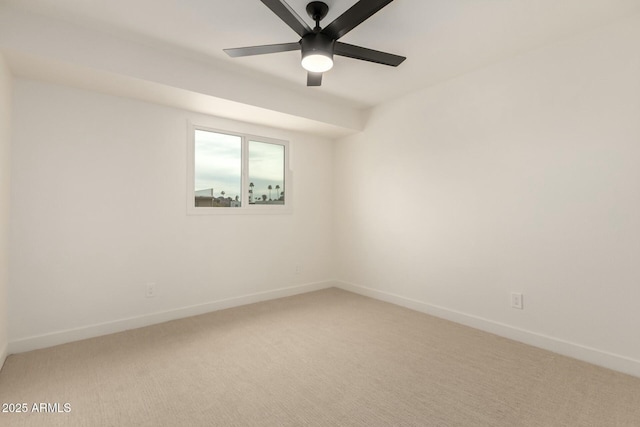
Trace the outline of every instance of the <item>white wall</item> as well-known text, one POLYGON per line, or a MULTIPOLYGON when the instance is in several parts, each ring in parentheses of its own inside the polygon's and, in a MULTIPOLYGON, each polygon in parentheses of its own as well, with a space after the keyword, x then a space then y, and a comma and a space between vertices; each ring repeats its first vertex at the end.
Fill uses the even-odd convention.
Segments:
POLYGON ((640 185, 640 17, 635 16, 608 27, 540 49, 402 98, 373 110, 365 131, 336 143, 335 166, 337 275, 345 288, 393 301, 591 361, 640 375, 640 309, 640 185), (509 308, 509 291, 524 293, 524 311, 509 308))
POLYGON ((324 282, 332 277, 331 252, 332 155, 333 141, 212 117, 127 99, 18 78, 14 86, 14 142, 12 158, 12 196, 10 320, 11 352, 20 351, 233 305, 329 286, 324 282), (291 145, 294 183, 293 214, 186 216, 187 162, 187 120, 201 125, 289 140, 291 145), (156 282, 158 296, 145 299, 145 283, 156 282), (295 274, 295 265, 301 265, 301 274, 295 274))
POLYGON ((8 245, 9 239, 10 173, 10 142, 12 77, 9 69, 1 53, 0 55, 0 367, 2 366, 7 355, 8 341, 8 269, 9 249, 8 245))

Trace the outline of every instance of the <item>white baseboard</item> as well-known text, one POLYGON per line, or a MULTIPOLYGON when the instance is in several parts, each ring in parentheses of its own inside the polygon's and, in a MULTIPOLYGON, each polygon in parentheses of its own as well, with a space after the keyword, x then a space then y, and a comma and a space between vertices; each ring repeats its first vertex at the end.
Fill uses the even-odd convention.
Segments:
POLYGON ((80 340, 147 326, 173 320, 253 303, 305 293, 328 288, 335 286, 335 282, 326 281, 270 290, 226 299, 144 315, 76 328, 49 333, 20 339, 9 342, 8 353, 6 347, 4 354, 14 354, 53 346, 80 340))
POLYGON ((640 361, 634 359, 512 326, 427 303, 395 294, 341 281, 326 281, 283 288, 235 297, 156 313, 128 318, 35 336, 11 341, 0 350, 0 369, 8 355, 38 349, 141 327, 243 305, 305 293, 328 288, 334 287, 411 309, 541 348, 563 355, 635 376, 640 378, 640 361))
POLYGON ((640 360, 630 358, 538 333, 522 329, 498 322, 475 316, 394 294, 346 282, 338 281, 334 285, 341 289, 411 309, 491 333, 553 352, 638 377, 640 377, 640 360))

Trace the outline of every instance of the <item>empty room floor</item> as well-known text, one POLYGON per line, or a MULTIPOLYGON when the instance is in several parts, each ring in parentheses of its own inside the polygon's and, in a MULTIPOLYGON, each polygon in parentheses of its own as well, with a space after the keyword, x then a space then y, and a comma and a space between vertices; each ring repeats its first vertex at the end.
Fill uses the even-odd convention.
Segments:
POLYGON ((0 403, 27 403, 27 413, 0 413, 2 426, 208 426, 213 425, 454 426, 640 426, 640 378, 622 374, 384 302, 333 288, 239 307, 35 351, 9 356, 0 374, 0 403), (42 403, 54 412, 37 411, 42 403))

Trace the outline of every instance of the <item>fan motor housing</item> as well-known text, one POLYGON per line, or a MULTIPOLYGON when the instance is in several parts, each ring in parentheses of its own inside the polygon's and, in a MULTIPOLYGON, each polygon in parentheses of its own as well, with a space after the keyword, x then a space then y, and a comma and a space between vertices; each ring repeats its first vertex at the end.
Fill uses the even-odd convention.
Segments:
POLYGON ((301 64, 306 70, 312 73, 321 73, 327 71, 332 68, 335 43, 335 40, 321 33, 311 33, 304 36, 300 41, 301 47, 301 64))
POLYGON ((302 53, 303 57, 309 54, 317 52, 323 52, 328 55, 332 58, 335 44, 335 40, 321 33, 309 33, 303 37, 300 41, 302 53))

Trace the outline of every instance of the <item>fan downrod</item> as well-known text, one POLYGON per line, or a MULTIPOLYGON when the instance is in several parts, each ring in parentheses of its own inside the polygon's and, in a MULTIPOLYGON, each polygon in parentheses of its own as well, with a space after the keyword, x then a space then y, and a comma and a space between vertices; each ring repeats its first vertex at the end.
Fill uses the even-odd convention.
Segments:
POLYGON ((327 4, 323 2, 319 1, 312 1, 306 6, 306 10, 308 14, 315 22, 317 27, 319 27, 319 22, 328 14, 329 8, 327 4))

